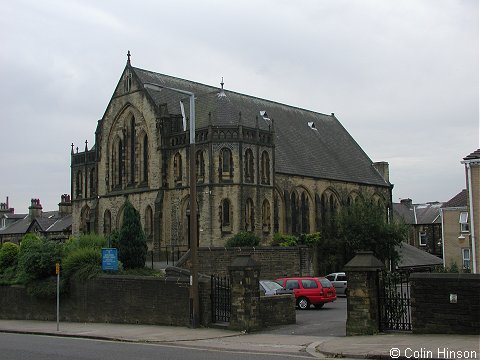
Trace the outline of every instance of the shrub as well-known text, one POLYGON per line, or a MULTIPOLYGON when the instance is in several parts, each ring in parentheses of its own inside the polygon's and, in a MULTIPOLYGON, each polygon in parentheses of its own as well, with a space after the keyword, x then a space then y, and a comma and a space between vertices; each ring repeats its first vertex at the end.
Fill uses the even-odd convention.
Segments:
POLYGON ((225 245, 227 247, 247 247, 258 246, 260 242, 260 240, 257 236, 252 233, 243 231, 238 233, 229 239, 227 241, 225 245))
POLYGON ((81 235, 77 237, 72 237, 67 240, 64 245, 64 252, 66 255, 79 249, 91 248, 99 250, 107 245, 106 239, 102 236, 94 234, 84 234, 86 235, 81 235))
POLYGON ((282 247, 297 246, 298 244, 298 238, 293 235, 289 235, 280 233, 275 233, 273 239, 272 245, 275 246, 284 246, 282 247))
POLYGON ((119 259, 122 262, 125 269, 141 268, 145 267, 147 248, 144 232, 140 222, 140 214, 127 199, 125 204, 123 222, 119 235, 118 241, 119 259))
POLYGON ((3 245, 0 249, 0 273, 4 270, 9 267, 13 267, 17 265, 19 250, 19 246, 15 244, 10 242, 7 242, 3 244, 3 245))
POLYGON ((84 248, 79 248, 69 253, 64 259, 62 263, 63 272, 65 281, 68 282, 72 279, 87 280, 95 277, 102 272, 101 267, 101 254, 100 250, 93 247, 88 247, 84 248))
POLYGON ((55 274, 55 264, 60 261, 62 253, 62 245, 56 242, 38 238, 29 237, 23 239, 20 246, 18 265, 19 273, 19 280, 26 283, 32 280, 46 278, 55 274))

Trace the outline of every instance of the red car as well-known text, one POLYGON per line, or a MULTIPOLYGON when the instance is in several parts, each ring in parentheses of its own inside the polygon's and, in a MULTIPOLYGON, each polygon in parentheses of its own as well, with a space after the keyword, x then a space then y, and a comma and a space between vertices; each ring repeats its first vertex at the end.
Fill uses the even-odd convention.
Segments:
POLYGON ((325 303, 336 301, 336 291, 331 282, 327 278, 307 277, 292 277, 290 278, 280 278, 275 281, 282 285, 285 289, 289 289, 293 290, 296 300, 297 305, 301 310, 308 309, 312 303, 317 309, 322 308, 325 303))

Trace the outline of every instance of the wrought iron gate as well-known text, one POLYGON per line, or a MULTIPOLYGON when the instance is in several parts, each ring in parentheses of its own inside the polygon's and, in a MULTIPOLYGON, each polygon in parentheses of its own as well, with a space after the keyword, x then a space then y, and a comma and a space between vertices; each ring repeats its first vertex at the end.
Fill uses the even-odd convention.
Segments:
POLYGON ((212 315, 212 323, 227 323, 230 321, 231 301, 231 294, 230 281, 228 277, 219 277, 212 275, 211 278, 211 293, 212 315))
POLYGON ((379 307, 380 329, 382 331, 390 330, 403 331, 412 331, 411 320, 411 306, 410 293, 409 272, 394 272, 380 271, 379 276, 379 307))

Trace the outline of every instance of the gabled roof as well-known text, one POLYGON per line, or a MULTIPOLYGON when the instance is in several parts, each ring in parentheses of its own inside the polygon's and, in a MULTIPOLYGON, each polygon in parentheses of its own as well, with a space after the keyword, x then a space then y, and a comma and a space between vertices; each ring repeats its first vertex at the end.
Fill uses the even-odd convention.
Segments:
POLYGON ((466 207, 467 205, 467 191, 468 190, 464 189, 463 190, 445 203, 441 208, 445 208, 466 207))
MULTIPOLYGON (((204 128, 208 126, 235 126, 240 125, 267 131, 272 125, 275 133, 275 172, 281 173, 383 186, 390 186, 374 167, 370 159, 333 114, 327 115, 202 84, 133 67, 132 70, 142 85, 148 83, 194 92, 196 100, 196 128, 204 128)), ((179 101, 187 97, 172 90, 164 89, 158 91, 146 89, 156 106, 166 105, 170 114, 181 115, 179 101)), ((185 113, 189 114, 188 101, 184 101, 185 113)))
POLYGON ((464 156, 464 160, 467 160, 480 159, 480 149, 477 149, 477 150, 473 152, 465 157, 464 156))
POLYGON ((0 235, 7 235, 24 234, 34 229, 43 232, 61 232, 69 229, 72 224, 72 215, 61 217, 57 211, 43 212, 42 216, 34 219, 28 216, 0 230, 0 235))
POLYGON ((423 204, 412 204, 410 207, 403 203, 393 203, 394 217, 403 220, 407 224, 414 225, 440 223, 440 209, 442 206, 442 202, 430 202, 423 204))
POLYGON ((397 265, 398 269, 407 268, 430 267, 444 264, 443 263, 443 260, 440 258, 425 251, 419 249, 415 247, 404 242, 403 241, 397 249, 400 255, 400 259, 397 265))

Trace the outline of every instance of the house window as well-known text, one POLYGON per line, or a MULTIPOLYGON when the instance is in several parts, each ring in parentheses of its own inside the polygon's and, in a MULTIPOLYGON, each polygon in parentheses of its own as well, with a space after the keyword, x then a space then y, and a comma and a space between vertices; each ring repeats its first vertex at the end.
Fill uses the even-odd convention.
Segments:
POLYGON ((470 269, 470 248, 466 248, 462 249, 462 259, 463 269, 470 269))
POLYGON ((420 232, 419 235, 419 245, 422 246, 426 246, 427 244, 427 236, 426 232, 420 232))
POLYGON ((461 233, 468 233, 469 231, 468 216, 468 212, 461 212, 460 215, 459 221, 460 225, 460 229, 461 233))
POLYGON ((147 239, 149 239, 152 237, 152 233, 153 227, 152 228, 153 220, 153 215, 152 210, 150 206, 147 206, 146 210, 145 211, 145 229, 144 229, 147 239))

